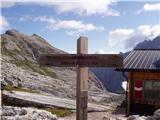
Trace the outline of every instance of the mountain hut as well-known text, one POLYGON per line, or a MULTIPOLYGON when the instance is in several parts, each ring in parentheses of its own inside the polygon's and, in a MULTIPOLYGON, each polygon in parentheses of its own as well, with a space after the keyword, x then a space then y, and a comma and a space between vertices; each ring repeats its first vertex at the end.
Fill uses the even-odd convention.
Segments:
POLYGON ((124 64, 123 68, 119 68, 116 70, 122 71, 124 76, 127 78, 127 93, 126 91, 127 97, 126 96, 127 109, 126 114, 129 115, 135 114, 144 115, 152 115, 153 113, 156 109, 160 109, 160 49, 136 49, 132 51, 131 51, 129 55, 124 59, 124 64), (126 71, 128 75, 126 77, 125 75, 126 71))

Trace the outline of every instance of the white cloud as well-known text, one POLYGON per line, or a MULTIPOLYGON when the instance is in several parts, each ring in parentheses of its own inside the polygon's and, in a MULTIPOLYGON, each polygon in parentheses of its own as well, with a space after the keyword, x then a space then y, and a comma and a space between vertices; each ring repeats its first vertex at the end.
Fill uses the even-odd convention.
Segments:
POLYGON ((20 18, 20 21, 28 21, 28 20, 36 22, 43 22, 47 24, 46 27, 47 29, 51 31, 62 30, 66 30, 67 35, 72 36, 76 34, 83 33, 87 31, 103 30, 104 30, 104 27, 98 26, 93 25, 95 24, 87 23, 82 22, 84 21, 68 20, 63 20, 55 19, 51 17, 43 16, 34 17, 29 15, 25 16, 24 16, 20 18))
POLYGON ((106 16, 119 16, 119 12, 110 8, 109 6, 113 3, 113 0, 103 0, 103 2, 94 1, 92 0, 85 0, 87 1, 73 2, 69 2, 59 3, 55 3, 55 5, 57 9, 60 13, 67 12, 73 12, 79 15, 91 15, 100 14, 106 16))
POLYGON ((138 31, 140 34, 141 32, 143 36, 146 36, 150 39, 152 39, 157 36, 160 35, 160 25, 153 25, 155 26, 147 25, 142 25, 138 27, 138 31))
POLYGON ((134 30, 132 29, 115 29, 117 30, 110 31, 109 34, 108 38, 109 42, 108 40, 110 46, 115 46, 119 43, 125 42, 125 39, 126 41, 129 37, 130 39, 130 35, 131 37, 134 33, 134 30))
POLYGON ((75 36, 79 37, 80 35, 78 31, 66 31, 66 34, 69 36, 75 36))
POLYGON ((79 15, 85 15, 89 16, 90 15, 94 15, 99 14, 105 16, 119 16, 120 14, 119 12, 111 8, 111 4, 112 5, 117 1, 115 0, 105 0, 101 1, 85 0, 54 0, 50 1, 52 0, 22 0, 24 1, 20 0, 3 0, 5 4, 3 6, 10 7, 16 4, 34 4, 44 6, 50 6, 54 8, 60 13, 72 12, 79 15))
POLYGON ((148 3, 144 5, 143 8, 145 11, 151 11, 160 10, 160 3, 148 4, 148 3))
POLYGON ((50 21, 48 27, 50 30, 68 29, 76 30, 80 32, 87 31, 91 31, 97 29, 98 29, 97 27, 92 24, 85 24, 81 21, 69 20, 56 20, 56 21, 51 23, 50 21))
POLYGON ((136 14, 139 14, 143 12, 144 11, 160 11, 160 3, 151 3, 153 4, 149 3, 151 4, 147 3, 145 4, 144 4, 143 8, 137 11, 136 14))
POLYGON ((2 32, 8 28, 9 27, 9 23, 4 16, 0 16, 0 31, 2 32))
POLYGON ((105 53, 103 49, 99 49, 94 53, 97 54, 105 54, 105 53))
POLYGON ((11 1, 8 1, 4 0, 6 1, 2 0, 0 6, 2 8, 7 8, 11 7, 15 5, 15 3, 11 1))
POLYGON ((142 40, 146 40, 151 39, 151 40, 157 36, 160 35, 160 25, 142 25, 138 27, 136 28, 138 29, 117 29, 109 32, 108 39, 108 43, 110 47, 112 47, 124 49, 126 50, 132 48, 138 43, 144 41, 142 40))
POLYGON ((29 21, 27 20, 32 20, 32 16, 30 15, 26 15, 19 18, 21 19, 18 19, 22 22, 29 21))
POLYGON ((75 54, 77 53, 75 50, 70 52, 68 53, 75 54))

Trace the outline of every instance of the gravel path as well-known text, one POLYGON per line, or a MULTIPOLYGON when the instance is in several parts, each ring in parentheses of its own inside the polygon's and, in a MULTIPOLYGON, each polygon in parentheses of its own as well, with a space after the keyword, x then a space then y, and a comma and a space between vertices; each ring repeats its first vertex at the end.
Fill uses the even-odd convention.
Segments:
MULTIPOLYGON (((51 106, 60 108, 75 109, 76 109, 76 101, 74 100, 63 98, 58 97, 51 95, 43 95, 39 93, 30 93, 19 91, 15 91, 9 92, 5 90, 3 91, 3 95, 4 101, 5 101, 11 104, 14 101, 19 101, 18 104, 19 105, 25 106, 26 105, 35 105, 36 108, 38 105, 43 106, 51 106)), ((108 105, 109 106, 105 106, 97 104, 92 103, 88 103, 88 111, 100 112, 107 111, 111 110, 112 107, 108 105)), ((12 104, 16 104, 15 102, 12 104)))

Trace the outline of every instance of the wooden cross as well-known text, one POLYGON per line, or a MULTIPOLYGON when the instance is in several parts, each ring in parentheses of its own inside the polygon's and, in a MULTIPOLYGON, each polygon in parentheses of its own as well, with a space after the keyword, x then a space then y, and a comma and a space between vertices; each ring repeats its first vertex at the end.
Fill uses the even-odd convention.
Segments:
POLYGON ((76 114, 76 120, 87 120, 87 113, 88 95, 88 67, 122 67, 123 63, 123 58, 121 55, 117 54, 87 54, 88 52, 88 38, 86 37, 81 37, 78 39, 77 46, 77 54, 43 54, 39 59, 39 63, 42 65, 50 66, 65 67, 77 67, 77 80, 76 97, 77 95, 76 104, 77 109, 76 114))

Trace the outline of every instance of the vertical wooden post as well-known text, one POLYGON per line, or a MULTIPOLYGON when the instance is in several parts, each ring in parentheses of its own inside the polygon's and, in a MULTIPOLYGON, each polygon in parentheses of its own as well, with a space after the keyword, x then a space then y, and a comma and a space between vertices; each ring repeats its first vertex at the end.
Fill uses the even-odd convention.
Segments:
MULTIPOLYGON (((87 105, 88 101, 87 103, 88 99, 88 67, 79 67, 78 65, 77 72, 77 92, 76 90, 77 94, 76 92, 77 96, 76 94, 77 98, 77 104, 76 102, 77 107, 76 116, 76 120, 87 120, 87 105)), ((80 37, 77 42, 77 54, 87 54, 88 52, 88 39, 85 37, 80 37)))

